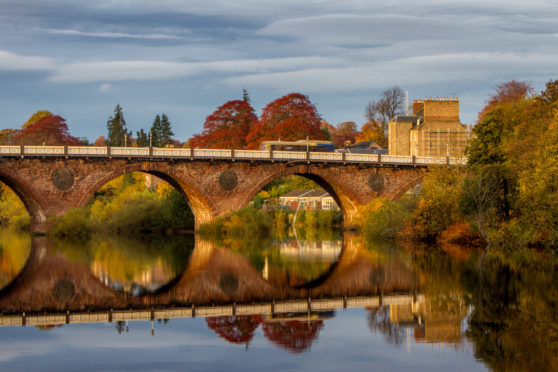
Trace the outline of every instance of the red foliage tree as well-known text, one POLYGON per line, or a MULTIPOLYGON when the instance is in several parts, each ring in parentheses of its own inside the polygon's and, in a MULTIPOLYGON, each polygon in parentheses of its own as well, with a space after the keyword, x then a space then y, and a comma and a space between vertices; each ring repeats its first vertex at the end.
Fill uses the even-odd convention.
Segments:
POLYGON ((321 118, 316 108, 307 96, 297 93, 291 93, 270 103, 263 109, 259 123, 254 126, 250 131, 247 138, 247 147, 253 149, 257 149, 261 141, 281 139, 287 141, 296 141, 308 137, 311 139, 325 139, 325 133, 320 130, 321 122, 321 118))
POLYGON ((262 329, 266 338, 281 347, 294 353, 300 353, 310 348, 311 344, 318 336, 319 332, 323 327, 323 320, 304 321, 290 320, 292 321, 272 322, 267 322, 262 325, 262 329))
POLYGON ((79 139, 70 135, 65 119, 57 115, 51 115, 42 118, 36 122, 22 129, 17 136, 16 143, 26 145, 79 145, 80 143, 79 139))
POLYGON ((485 106, 478 115, 478 122, 482 121, 487 113, 489 111, 499 105, 503 104, 516 102, 524 98, 534 90, 530 84, 531 83, 512 80, 511 81, 497 85, 495 94, 487 100, 485 106))
POLYGON ((331 138, 337 148, 343 148, 346 142, 354 143, 356 141, 356 137, 360 135, 356 123, 350 121, 339 123, 336 127, 330 126, 328 127, 331 138))
POLYGON ((205 120, 203 133, 191 137, 190 144, 193 147, 233 149, 246 148, 246 138, 251 128, 257 123, 258 119, 254 112, 254 110, 248 102, 243 100, 233 100, 226 103, 218 108, 209 116, 205 120))
POLYGON ((238 316, 229 316, 207 317, 206 322, 209 328, 213 330, 221 337, 229 342, 238 344, 247 343, 253 338, 254 332, 262 321, 261 315, 240 315, 238 316))

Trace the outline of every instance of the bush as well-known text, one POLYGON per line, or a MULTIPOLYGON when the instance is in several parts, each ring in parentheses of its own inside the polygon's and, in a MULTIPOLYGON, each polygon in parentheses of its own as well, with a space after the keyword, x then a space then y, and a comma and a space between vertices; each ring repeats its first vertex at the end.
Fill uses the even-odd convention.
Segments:
POLYGON ((374 240, 381 239, 395 239, 399 231, 403 229, 408 218, 408 214, 403 206, 397 202, 391 202, 386 200, 380 208, 364 217, 364 232, 367 238, 374 240))
POLYGON ((88 239, 91 235, 92 231, 89 220, 89 210, 82 208, 69 209, 63 216, 52 218, 50 222, 54 227, 51 231, 51 234, 60 238, 69 238, 88 239))

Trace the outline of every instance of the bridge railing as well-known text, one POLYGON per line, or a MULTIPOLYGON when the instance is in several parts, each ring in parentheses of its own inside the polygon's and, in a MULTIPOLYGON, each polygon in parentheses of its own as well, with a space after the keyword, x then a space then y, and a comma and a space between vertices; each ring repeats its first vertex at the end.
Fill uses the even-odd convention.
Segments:
POLYGON ((277 159, 298 160, 302 160, 306 159, 306 152, 292 151, 273 151, 273 159, 277 159))
POLYGON ((379 155, 377 154, 360 154, 346 153, 345 156, 346 161, 355 162, 379 162, 379 155))
POLYGON ((64 155, 65 151, 65 150, 64 146, 24 146, 24 154, 29 155, 64 155))
POLYGON ((213 158, 229 160, 237 159, 256 160, 312 161, 325 162, 375 163, 414 165, 466 165, 467 158, 444 157, 405 156, 327 152, 283 151, 238 150, 220 149, 176 148, 122 147, 76 146, 11 146, 0 146, 0 156, 47 156, 86 157, 92 156, 101 157, 177 158, 213 158))
POLYGON ((87 146, 75 147, 71 146, 73 147, 68 147, 68 155, 73 156, 81 156, 79 155, 88 156, 106 156, 108 153, 108 148, 106 147, 91 147, 87 146))
POLYGON ((235 150, 234 152, 234 156, 235 158, 256 159, 270 159, 270 151, 252 150, 235 150))
POLYGON ((196 149, 193 149, 194 156, 199 157, 212 157, 227 158, 231 158, 232 156, 232 151, 230 150, 214 149, 200 149, 194 148, 196 149))
POLYGON ((309 158, 310 160, 331 161, 341 161, 343 158, 343 154, 341 153, 316 152, 310 152, 309 154, 309 158))
POLYGON ((381 161, 385 163, 391 163, 408 164, 412 164, 413 162, 413 158, 412 156, 408 156, 388 155, 382 155, 381 157, 381 161))
POLYGON ((113 156, 123 156, 127 157, 134 156, 149 156, 149 148, 141 147, 111 147, 110 150, 110 155, 113 156))
POLYGON ((418 155, 415 159, 415 164, 423 164, 427 165, 442 164, 446 164, 447 162, 447 158, 445 157, 418 157, 418 155))
POLYGON ((19 146, 0 146, 0 154, 5 155, 19 155, 21 152, 21 147, 19 146))

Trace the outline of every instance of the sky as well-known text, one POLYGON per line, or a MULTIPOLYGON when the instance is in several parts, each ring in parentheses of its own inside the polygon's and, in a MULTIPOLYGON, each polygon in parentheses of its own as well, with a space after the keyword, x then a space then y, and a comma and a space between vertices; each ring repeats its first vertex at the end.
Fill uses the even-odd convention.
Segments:
POLYGON ((0 107, 3 114, 0 128, 19 128, 36 110, 48 110, 66 119, 72 135, 93 140, 107 132, 106 123, 118 103, 122 106, 128 128, 134 131, 150 128, 156 113, 167 113, 177 139, 183 141, 202 131, 205 118, 228 100, 242 99, 242 90, 246 89, 258 114, 270 102, 292 91, 308 95, 324 119, 333 125, 347 120, 363 125, 365 107, 370 100, 378 99, 382 91, 396 85, 408 92, 410 101, 427 97, 459 97, 461 122, 471 124, 496 85, 513 79, 530 82, 538 93, 547 81, 558 79, 558 0, 412 0, 336 0, 234 0, 95 0, 0 0, 0 107))

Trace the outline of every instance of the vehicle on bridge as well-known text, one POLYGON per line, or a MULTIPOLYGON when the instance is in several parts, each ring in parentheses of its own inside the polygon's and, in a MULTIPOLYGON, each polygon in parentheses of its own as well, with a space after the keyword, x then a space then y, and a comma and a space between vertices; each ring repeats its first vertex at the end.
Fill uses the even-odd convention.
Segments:
POLYGON ((261 142, 260 147, 261 150, 286 151, 301 151, 324 152, 335 152, 335 146, 332 141, 318 140, 308 140, 286 141, 282 141, 265 141, 261 142))

